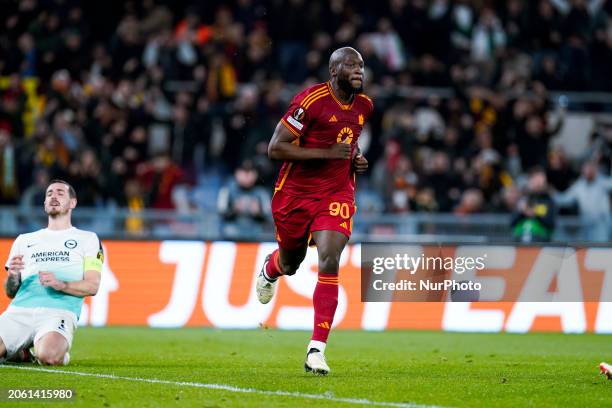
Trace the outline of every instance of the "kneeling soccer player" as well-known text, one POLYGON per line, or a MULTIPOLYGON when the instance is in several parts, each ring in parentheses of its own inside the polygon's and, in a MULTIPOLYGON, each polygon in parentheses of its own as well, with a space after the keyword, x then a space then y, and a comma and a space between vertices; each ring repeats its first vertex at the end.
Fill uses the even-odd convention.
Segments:
POLYGON ((77 229, 71 225, 71 213, 77 203, 75 190, 63 180, 54 180, 47 187, 44 208, 48 216, 48 227, 35 232, 19 235, 12 246, 6 266, 8 277, 5 284, 6 294, 13 299, 7 310, 0 316, 0 361, 25 361, 35 358, 40 364, 55 365, 66 365, 70 359, 69 353, 84 297, 96 295, 99 287, 103 260, 101 243, 95 233, 77 229), (33 356, 29 352, 30 346, 34 346, 33 356))
POLYGON ((359 153, 357 142, 365 122, 371 115, 373 108, 372 101, 362 93, 364 65, 361 55, 351 47, 344 47, 333 52, 329 61, 330 81, 310 87, 296 96, 289 109, 277 126, 268 148, 270 158, 284 161, 279 175, 271 205, 279 248, 268 256, 258 277, 256 288, 259 301, 265 304, 272 299, 278 278, 283 275, 293 275, 305 257, 310 237, 316 245, 318 254, 318 280, 313 294, 314 316, 314 331, 306 351, 305 370, 325 376, 330 370, 324 355, 326 345, 338 302, 338 276, 340 256, 350 236, 355 208, 355 173, 364 173, 368 166, 367 160, 359 153))

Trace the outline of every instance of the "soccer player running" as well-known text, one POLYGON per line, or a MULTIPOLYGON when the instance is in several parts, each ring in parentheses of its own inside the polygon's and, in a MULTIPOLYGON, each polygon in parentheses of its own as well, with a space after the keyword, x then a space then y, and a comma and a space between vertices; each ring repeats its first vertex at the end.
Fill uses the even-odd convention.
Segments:
POLYGON ((268 148, 269 158, 284 161, 276 185, 271 205, 279 248, 268 256, 257 279, 256 290, 260 303, 268 303, 273 297, 278 278, 283 275, 294 275, 305 256, 309 243, 315 244, 318 252, 318 280, 313 294, 314 316, 314 331, 306 353, 305 370, 325 376, 330 370, 323 355, 338 303, 338 276, 340 256, 351 234, 353 216, 355 212, 355 174, 367 171, 368 162, 359 151, 357 142, 365 122, 373 111, 373 102, 363 94, 364 62, 359 52, 349 46, 333 51, 329 61, 330 81, 315 85, 295 96, 288 110, 276 127, 268 148))
POLYGON ((75 189, 63 180, 52 180, 46 190, 44 209, 48 216, 48 227, 35 232, 19 235, 13 244, 5 267, 9 275, 4 286, 8 297, 13 299, 6 311, 0 316, 0 361, 26 361, 30 359, 29 348, 34 345, 34 357, 40 364, 55 365, 67 365, 70 359, 69 353, 84 297, 96 295, 99 287, 103 260, 101 243, 95 233, 77 229, 71 225, 71 213, 77 204, 75 189))

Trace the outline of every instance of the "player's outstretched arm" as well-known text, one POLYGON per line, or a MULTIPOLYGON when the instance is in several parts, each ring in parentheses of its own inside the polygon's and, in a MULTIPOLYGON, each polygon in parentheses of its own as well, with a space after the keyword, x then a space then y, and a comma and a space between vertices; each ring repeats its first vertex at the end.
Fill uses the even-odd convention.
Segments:
POLYGON ((277 160, 302 160, 325 159, 350 159, 351 155, 351 146, 348 144, 340 143, 333 145, 329 148, 310 148, 302 147, 295 143, 296 138, 285 126, 281 121, 277 125, 268 147, 268 155, 270 159, 277 160))
POLYGON ((50 287, 54 289, 71 295, 80 297, 93 296, 97 293, 100 283, 100 272, 95 270, 85 271, 83 280, 69 282, 58 280, 53 272, 39 272, 39 279, 42 285, 46 287, 50 287))

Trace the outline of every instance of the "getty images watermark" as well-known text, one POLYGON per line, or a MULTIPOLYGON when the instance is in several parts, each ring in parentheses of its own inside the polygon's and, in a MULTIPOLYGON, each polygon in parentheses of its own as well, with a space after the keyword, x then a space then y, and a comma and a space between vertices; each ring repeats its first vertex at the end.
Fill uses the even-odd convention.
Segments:
POLYGON ((361 247, 361 301, 374 302, 402 301, 407 302, 439 302, 512 301, 543 302, 612 301, 612 294, 603 283, 602 273, 612 275, 612 247, 599 247, 595 248, 566 245, 529 246, 511 245, 484 245, 420 244, 410 245, 363 243, 361 247))
MULTIPOLYGON (((458 257, 426 256, 422 253, 416 257, 405 253, 401 254, 397 253, 394 257, 375 257, 372 261, 372 273, 376 275, 383 275, 385 272, 394 274, 398 272, 406 272, 413 276, 419 271, 440 271, 444 270, 453 271, 458 274, 462 274, 467 270, 475 270, 479 271, 485 269, 485 264, 486 254, 479 257, 458 257)), ((451 279, 444 279, 443 281, 428 279, 408 280, 404 279, 396 282, 385 282, 382 278, 374 280, 373 285, 375 290, 427 290, 481 290, 482 286, 480 282, 462 281, 458 281, 451 279)))
POLYGON ((466 279, 458 279, 467 271, 480 271, 485 269, 487 255, 477 256, 446 256, 442 253, 425 253, 424 248, 415 246, 407 246, 371 244, 362 244, 362 301, 446 301, 449 295, 453 301, 477 301, 482 287, 482 283, 466 279))

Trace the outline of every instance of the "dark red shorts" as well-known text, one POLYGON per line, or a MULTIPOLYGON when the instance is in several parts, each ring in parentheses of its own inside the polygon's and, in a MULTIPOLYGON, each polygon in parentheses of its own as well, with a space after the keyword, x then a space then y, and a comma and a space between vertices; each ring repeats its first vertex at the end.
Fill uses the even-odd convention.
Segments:
POLYGON ((330 230, 341 232, 349 239, 352 231, 352 219, 356 209, 354 201, 343 199, 336 199, 332 197, 320 198, 304 198, 286 194, 282 190, 276 192, 272 198, 271 207, 276 229, 276 238, 280 247, 284 249, 294 249, 308 245, 312 231, 330 230))

